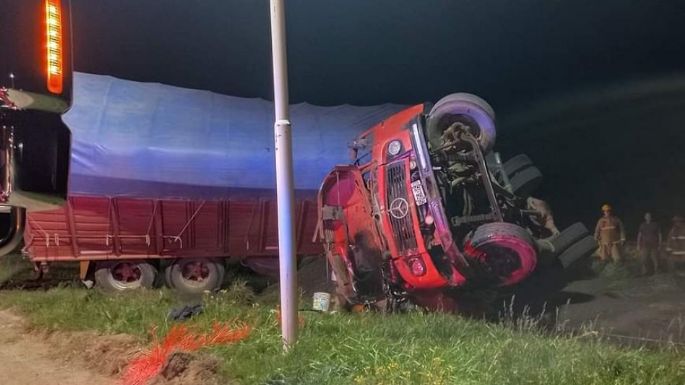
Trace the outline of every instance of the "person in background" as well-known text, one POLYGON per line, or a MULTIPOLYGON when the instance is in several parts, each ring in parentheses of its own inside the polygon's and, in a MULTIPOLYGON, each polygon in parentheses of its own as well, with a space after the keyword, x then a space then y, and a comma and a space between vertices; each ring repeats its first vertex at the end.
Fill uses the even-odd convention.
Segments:
POLYGON ((535 224, 542 226, 548 230, 548 234, 545 234, 545 237, 554 236, 560 234, 560 232, 556 226, 554 220, 552 212, 550 206, 543 200, 532 197, 528 197, 526 201, 528 209, 534 211, 538 214, 531 218, 535 224))
POLYGON ((612 214, 612 209, 610 205, 604 204, 602 208, 603 215, 598 221, 596 226, 594 235, 599 245, 599 259, 604 262, 610 259, 615 263, 621 262, 622 258, 622 247, 625 240, 625 233, 623 225, 620 219, 612 214))
POLYGON ((637 235, 637 247, 640 260, 641 263, 642 275, 646 275, 650 268, 654 275, 658 272, 659 256, 659 252, 662 242, 662 238, 658 223, 654 222, 652 219, 651 213, 647 212, 644 216, 644 221, 640 226, 637 235), (651 266, 648 270, 648 265, 652 265, 651 266))
POLYGON ((668 265, 670 271, 674 271, 677 263, 685 261, 685 222, 681 216, 677 215, 673 218, 673 225, 668 235, 666 249, 668 256, 668 265))

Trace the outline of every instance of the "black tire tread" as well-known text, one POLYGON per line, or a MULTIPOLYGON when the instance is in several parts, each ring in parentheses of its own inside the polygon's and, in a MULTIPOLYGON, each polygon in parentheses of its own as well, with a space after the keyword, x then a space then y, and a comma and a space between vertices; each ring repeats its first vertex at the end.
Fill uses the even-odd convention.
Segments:
POLYGON ((533 166, 532 160, 525 154, 518 154, 503 163, 502 167, 504 171, 510 179, 517 171, 519 171, 529 166, 533 166))
POLYGON ((543 175, 538 168, 533 166, 520 171, 510 178, 510 181, 513 193, 522 197, 527 197, 541 184, 543 175))
POLYGON ((564 251, 574 244, 576 242, 580 240, 589 234, 587 227, 581 222, 576 222, 562 231, 559 235, 550 241, 554 248, 554 254, 559 255, 564 251))
POLYGON ((559 255, 558 259, 561 264, 565 269, 570 267, 579 260, 590 255, 597 249, 598 245, 595 239, 591 236, 587 236, 575 243, 564 251, 561 255, 559 255))

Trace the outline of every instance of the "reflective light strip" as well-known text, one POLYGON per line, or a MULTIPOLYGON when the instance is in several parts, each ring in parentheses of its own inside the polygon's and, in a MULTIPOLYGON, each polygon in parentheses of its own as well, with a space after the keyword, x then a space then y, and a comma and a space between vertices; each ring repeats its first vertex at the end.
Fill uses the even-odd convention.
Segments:
POLYGON ((47 85, 48 90, 52 93, 59 94, 63 93, 63 49, 62 12, 60 0, 45 0, 46 41, 46 55, 47 85))
POLYGON ((413 133, 416 145, 416 150, 418 153, 418 157, 420 164, 420 170, 424 170, 426 166, 425 155, 423 152, 423 145, 424 145, 421 141, 420 136, 418 131, 418 127, 416 123, 414 123, 412 127, 412 133, 413 133))

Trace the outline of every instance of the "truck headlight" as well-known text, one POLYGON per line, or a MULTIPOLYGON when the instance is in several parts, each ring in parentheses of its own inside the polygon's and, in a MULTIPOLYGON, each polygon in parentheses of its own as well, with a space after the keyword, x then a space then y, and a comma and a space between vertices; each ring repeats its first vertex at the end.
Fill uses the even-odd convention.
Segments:
POLYGON ((389 143, 388 148, 388 153, 390 156, 394 156, 398 155, 401 151, 402 149, 402 145, 400 141, 398 140, 394 140, 389 143))

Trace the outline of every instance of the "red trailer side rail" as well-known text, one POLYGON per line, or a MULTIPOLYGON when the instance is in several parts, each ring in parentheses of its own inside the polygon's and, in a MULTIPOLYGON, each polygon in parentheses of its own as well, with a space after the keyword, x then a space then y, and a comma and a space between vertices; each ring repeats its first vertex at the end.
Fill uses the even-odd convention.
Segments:
MULTIPOLYGON (((214 201, 141 199, 86 196, 69 197, 64 208, 47 211, 32 212, 27 214, 24 253, 34 262, 135 259, 149 259, 191 257, 217 258, 222 257, 277 257, 278 253, 276 206, 275 200, 266 198, 245 198, 214 201)), ((322 245, 312 240, 317 224, 317 209, 314 196, 300 199, 296 202, 297 246, 298 256, 322 253, 322 245)))

